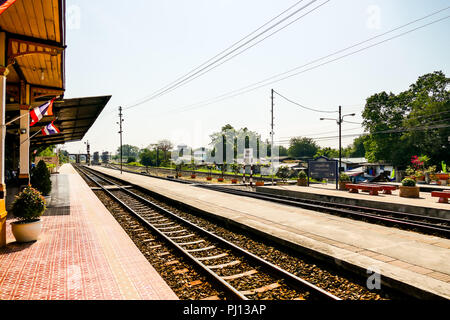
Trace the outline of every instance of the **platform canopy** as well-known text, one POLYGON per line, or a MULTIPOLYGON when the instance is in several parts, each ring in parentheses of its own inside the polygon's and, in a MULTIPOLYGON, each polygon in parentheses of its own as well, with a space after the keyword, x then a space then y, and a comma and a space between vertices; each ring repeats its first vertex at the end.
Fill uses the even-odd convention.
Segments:
POLYGON ((7 79, 8 88, 7 93, 7 103, 14 101, 19 102, 20 88, 21 82, 31 85, 31 101, 41 97, 62 94, 65 86, 64 64, 65 60, 64 50, 65 46, 65 0, 17 0, 9 8, 0 15, 0 30, 6 34, 7 56, 7 62, 9 73, 7 79))

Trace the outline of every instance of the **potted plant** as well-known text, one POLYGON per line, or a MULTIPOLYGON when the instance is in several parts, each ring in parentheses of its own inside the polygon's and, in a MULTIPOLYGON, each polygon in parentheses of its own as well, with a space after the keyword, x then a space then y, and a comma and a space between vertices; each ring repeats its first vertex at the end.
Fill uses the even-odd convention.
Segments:
POLYGON ((12 205, 11 212, 19 220, 12 223, 12 231, 14 236, 18 242, 29 242, 37 240, 42 228, 42 221, 39 219, 46 209, 45 204, 45 200, 39 191, 29 186, 28 186, 16 197, 12 205))
POLYGON ((240 170, 240 165, 236 163, 235 163, 231 164, 231 166, 232 171, 235 175, 235 177, 231 180, 232 182, 232 184, 237 184, 238 180, 237 175, 239 174, 240 170))
POLYGON ((212 171, 212 166, 210 165, 207 166, 208 171, 208 175, 206 179, 208 180, 206 181, 211 181, 212 179, 211 173, 212 171))
POLYGON ((301 170, 298 175, 297 184, 299 186, 307 186, 308 182, 307 184, 307 174, 302 170, 301 170))
POLYGON ((346 184, 350 182, 351 182, 350 178, 347 174, 343 173, 342 172, 339 176, 339 182, 338 180, 339 190, 346 190, 346 184))
POLYGON ((52 183, 50 177, 50 173, 45 163, 42 159, 32 171, 31 180, 31 186, 38 190, 44 197, 48 206, 52 200, 50 194, 52 187, 52 183))
POLYGON ((223 163, 221 166, 221 177, 218 178, 218 182, 223 182, 224 180, 224 176, 226 169, 226 163, 223 163))
POLYGON ((402 180, 402 184, 400 187, 400 191, 399 193, 400 197, 413 198, 418 198, 420 193, 420 188, 416 186, 416 181, 410 178, 406 178, 402 180))

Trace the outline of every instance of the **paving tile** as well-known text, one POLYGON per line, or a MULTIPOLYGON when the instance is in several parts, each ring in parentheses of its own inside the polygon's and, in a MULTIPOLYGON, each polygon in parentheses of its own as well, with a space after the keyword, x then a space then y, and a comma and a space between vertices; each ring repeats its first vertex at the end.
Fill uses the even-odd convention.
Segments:
POLYGON ((410 264, 400 260, 396 260, 388 262, 389 264, 406 269, 413 267, 415 265, 410 264))
POLYGON ((407 269, 409 270, 420 274, 425 275, 429 274, 433 272, 433 270, 432 270, 418 266, 414 266, 410 268, 407 269))
POLYGON ((433 278, 440 280, 444 282, 450 282, 450 275, 439 272, 433 272, 426 275, 433 278))
POLYGON ((42 300, 55 299, 61 300, 128 299, 178 299, 175 295, 139 251, 131 240, 82 179, 70 165, 65 165, 64 173, 52 176, 53 182, 52 199, 58 199, 58 205, 48 209, 42 218, 43 228, 39 241, 31 244, 15 244, 8 220, 8 245, 0 250, 0 300, 38 299, 42 300))
POLYGON ((374 259, 379 260, 385 262, 391 262, 397 259, 384 255, 380 254, 379 255, 375 255, 371 257, 374 259))

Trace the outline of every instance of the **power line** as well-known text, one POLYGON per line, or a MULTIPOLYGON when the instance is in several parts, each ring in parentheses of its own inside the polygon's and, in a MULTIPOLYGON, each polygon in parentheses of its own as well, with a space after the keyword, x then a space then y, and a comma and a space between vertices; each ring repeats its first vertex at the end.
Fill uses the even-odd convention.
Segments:
MULTIPOLYGON (((148 97, 143 100, 128 107, 126 109, 133 108, 154 99, 194 80, 200 76, 212 70, 226 62, 248 50, 263 41, 287 27, 301 18, 314 11, 318 8, 331 0, 328 0, 322 4, 277 30, 251 46, 244 49, 220 64, 208 70, 207 69, 245 46, 261 36, 279 25, 295 15, 318 0, 313 0, 304 6, 298 9, 273 25, 258 34, 219 58, 210 63, 205 66, 206 62, 192 70, 184 76, 180 77, 178 81, 175 81, 161 89, 160 89, 148 97), (197 75, 198 77, 192 78, 197 75)), ((254 32, 237 42, 236 44, 241 42, 257 31, 254 32)), ((234 45, 215 56, 216 57, 227 51, 234 46, 234 45)), ((281 14, 276 17, 280 17, 284 12, 291 10, 287 9, 281 14)), ((208 60, 209 62, 215 58, 212 58, 208 60)), ((256 30, 262 29, 261 27, 256 30)), ((272 21, 277 18, 273 18, 272 21)), ((297 2, 299 3, 304 0, 297 2)))
MULTIPOLYGON (((281 78, 270 82, 269 81, 288 74, 292 72, 341 53, 358 46, 403 28, 449 9, 450 7, 446 7, 418 19, 416 19, 405 24, 375 36, 342 49, 289 70, 269 77, 265 79, 246 86, 239 88, 209 99, 200 102, 194 103, 178 109, 178 113, 195 109, 207 106, 213 104, 236 97, 272 84, 323 66, 363 51, 400 37, 430 25, 444 20, 450 17, 448 16, 435 20, 431 22, 412 29, 387 39, 377 42, 373 44, 351 52, 320 64, 290 75, 281 78)), ((161 114, 173 113, 177 109, 173 109, 161 114)))
MULTIPOLYGON (((354 137, 366 135, 386 134, 391 133, 398 133, 414 131, 425 131, 435 129, 440 129, 450 127, 450 125, 446 124, 440 124, 442 125, 426 126, 419 126, 408 128, 391 129, 389 130, 378 131, 370 133, 354 134, 342 135, 343 139, 345 137, 354 137)), ((310 139, 317 140, 326 140, 335 139, 339 136, 327 136, 329 137, 324 137, 312 138, 310 139)), ((284 141, 289 142, 290 140, 291 139, 287 140, 281 140, 277 142, 282 142, 284 141)), ((429 123, 432 124, 434 123, 429 123)))
POLYGON ((337 111, 330 111, 314 109, 309 107, 307 107, 296 102, 291 100, 288 98, 282 95, 276 91, 274 90, 275 93, 287 101, 304 109, 306 109, 312 111, 323 113, 337 113, 337 111))

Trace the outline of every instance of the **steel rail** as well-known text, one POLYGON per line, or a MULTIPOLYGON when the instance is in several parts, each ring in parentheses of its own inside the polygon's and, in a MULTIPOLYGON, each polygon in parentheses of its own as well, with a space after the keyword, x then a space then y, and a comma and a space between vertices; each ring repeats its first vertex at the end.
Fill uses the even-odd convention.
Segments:
MULTIPOLYGON (((124 188, 105 178, 100 176, 98 172, 93 173, 91 168, 90 173, 112 185, 119 187, 121 191, 149 205, 153 208, 187 225, 196 231, 210 238, 237 253, 260 265, 267 271, 272 274, 282 278, 293 287, 303 289, 309 289, 319 296, 331 300, 341 300, 341 299, 328 292, 301 278, 296 276, 250 252, 213 233, 206 230, 166 209, 155 203, 136 194, 129 190, 124 188)), ((220 280, 232 288, 228 283, 224 281, 219 277, 220 280)), ((188 253, 187 253, 191 259, 197 259, 188 253)), ((129 210, 133 210, 125 204, 123 205, 129 210)), ((201 262, 197 260, 196 263, 203 266, 201 262)), ((181 247, 177 249, 184 251, 181 247)), ((113 195, 113 198, 118 198, 113 195)), ((111 193, 105 189, 109 194, 111 193)))
POLYGON ((198 187, 240 196, 244 196, 267 201, 318 211, 325 211, 329 213, 343 214, 365 218, 377 222, 381 221, 404 226, 418 228, 423 231, 434 232, 438 232, 450 238, 450 226, 443 225, 437 227, 437 223, 450 223, 450 219, 423 216, 415 214, 392 211, 367 207, 342 204, 331 202, 326 202, 317 200, 301 199, 277 195, 262 194, 240 190, 233 190, 224 187, 200 185, 195 185, 198 187), (402 216, 407 218, 429 220, 436 221, 436 223, 430 223, 426 222, 409 220, 401 218, 385 217, 385 215, 391 215, 402 216), (370 211, 374 213, 358 211, 359 210, 370 211))
POLYGON ((130 173, 142 175, 169 181, 195 185, 195 186, 208 189, 215 191, 242 196, 298 207, 315 211, 326 212, 332 214, 343 215, 358 218, 366 219, 374 223, 381 222, 390 225, 400 225, 410 229, 415 228, 425 233, 437 233, 450 239, 450 226, 438 226, 437 223, 450 223, 449 219, 425 216, 409 213, 405 213, 367 207, 342 204, 317 200, 303 199, 296 198, 278 195, 271 195, 245 191, 241 190, 233 190, 229 188, 203 183, 197 183, 189 181, 183 181, 175 179, 171 179, 138 172, 128 171, 130 173), (436 223, 432 223, 413 221, 406 219, 390 217, 384 217, 390 215, 402 216, 413 219, 422 219, 436 221, 436 223), (374 213, 360 212, 359 210, 369 211, 374 213))

